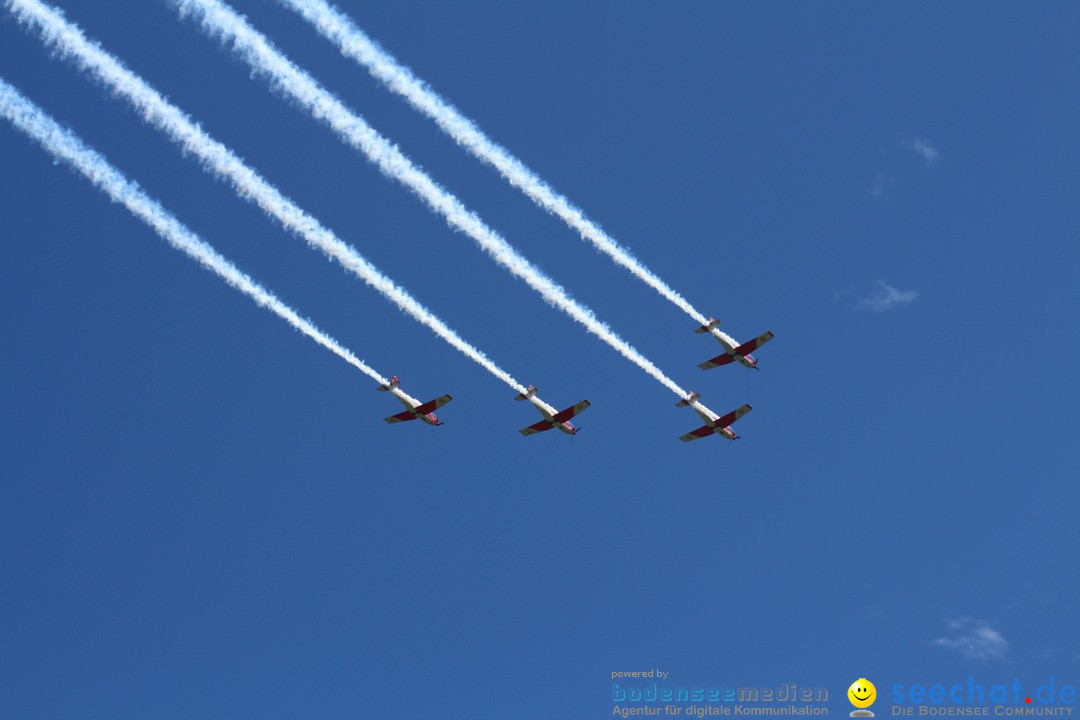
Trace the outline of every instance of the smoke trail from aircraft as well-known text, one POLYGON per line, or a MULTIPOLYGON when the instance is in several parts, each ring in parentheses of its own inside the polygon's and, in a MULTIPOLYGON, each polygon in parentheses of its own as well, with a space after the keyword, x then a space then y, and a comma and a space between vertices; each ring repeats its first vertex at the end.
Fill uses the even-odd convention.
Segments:
POLYGON ((538 205, 561 219, 595 247, 703 325, 707 322, 706 318, 684 298, 646 267, 627 250, 507 150, 490 139, 478 126, 371 39, 347 16, 324 0, 278 0, 284 5, 298 13, 345 55, 364 67, 389 90, 401 96, 415 109, 432 120, 456 142, 480 160, 492 166, 512 185, 518 188, 538 205))
POLYGON ((296 329, 381 384, 387 384, 387 380, 334 339, 308 321, 218 253, 114 167, 99 153, 85 145, 75 134, 59 125, 56 121, 0 77, 0 115, 38 143, 56 159, 66 162, 107 195, 149 226, 173 247, 183 252, 261 306, 276 314, 296 329))
POLYGON ((518 392, 525 392, 524 386, 462 338, 406 291, 384 275, 358 252, 285 197, 226 147, 209 136, 178 108, 170 104, 155 90, 98 45, 88 40, 78 27, 68 22, 59 12, 37 0, 4 0, 6 4, 21 22, 37 30, 45 43, 134 106, 146 122, 162 131, 186 152, 198 157, 209 171, 230 183, 239 195, 252 201, 287 228, 330 257, 396 304, 400 309, 429 328, 441 338, 518 392))
POLYGON ((344 142, 361 151, 386 175, 406 185, 434 210, 443 215, 451 226, 467 234, 499 264, 524 281, 553 305, 560 309, 680 397, 685 397, 687 393, 596 316, 592 310, 573 300, 561 286, 541 272, 500 236, 464 207, 458 199, 436 183, 392 144, 274 48, 270 42, 230 8, 217 0, 173 0, 182 16, 191 15, 200 21, 205 31, 226 44, 258 74, 266 76, 274 88, 284 93, 317 119, 329 124, 344 142))

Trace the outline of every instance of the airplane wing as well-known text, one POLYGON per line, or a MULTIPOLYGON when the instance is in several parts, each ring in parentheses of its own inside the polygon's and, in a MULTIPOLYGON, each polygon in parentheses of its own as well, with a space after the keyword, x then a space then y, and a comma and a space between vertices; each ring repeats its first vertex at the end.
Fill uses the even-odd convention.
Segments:
POLYGON ((710 318, 707 324, 702 325, 694 331, 698 334, 703 334, 709 332, 713 329, 718 327, 721 323, 714 318, 710 318))
POLYGON ((713 358, 703 363, 699 364, 699 368, 705 370, 724 365, 734 362, 735 356, 725 353, 713 358))
POLYGON ((755 350, 763 345, 773 338, 774 334, 771 332, 766 332, 766 333, 735 348, 734 352, 739 355, 745 355, 755 350))
POLYGON ((434 400, 421 404, 414 409, 414 412, 425 415, 432 412, 437 409, 450 402, 452 399, 452 395, 444 395, 434 400))
POLYGON ((519 431, 521 434, 526 436, 537 433, 546 431, 552 429, 553 425, 549 421, 545 419, 519 431))
POLYGON ((714 424, 718 427, 726 427, 730 425, 750 411, 752 408, 748 403, 716 420, 714 424))
POLYGON ((409 411, 406 411, 384 418, 387 423, 392 423, 403 422, 417 419, 416 415, 409 411))
POLYGON ((712 427, 708 425, 705 425, 680 437, 683 442, 687 442, 706 437, 715 433, 712 427))
POLYGON ((552 416, 552 422, 565 422, 591 405, 590 401, 584 400, 571 407, 567 408, 552 416))

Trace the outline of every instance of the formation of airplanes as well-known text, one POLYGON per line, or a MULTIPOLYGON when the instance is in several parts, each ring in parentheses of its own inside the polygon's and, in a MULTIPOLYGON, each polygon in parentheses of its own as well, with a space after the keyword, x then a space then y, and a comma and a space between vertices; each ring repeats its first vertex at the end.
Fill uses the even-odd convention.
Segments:
MULTIPOLYGON (((724 348, 724 353, 702 363, 698 367, 705 370, 738 362, 750 369, 758 370, 758 362, 751 354, 773 338, 773 332, 768 332, 741 344, 718 329, 720 322, 711 317, 708 323, 697 328, 696 333, 713 335, 724 348)), ((519 431, 524 437, 556 428, 569 435, 574 436, 581 430, 569 421, 592 404, 586 399, 559 411, 537 397, 537 389, 530 384, 526 391, 515 396, 516 401, 529 401, 543 416, 542 420, 519 431)), ((701 395, 692 391, 688 396, 676 403, 677 407, 692 407, 704 422, 704 425, 681 436, 680 440, 687 442, 714 435, 731 440, 740 439, 729 426, 752 410, 751 405, 746 404, 722 416, 717 416, 698 402, 701 395)), ((394 375, 388 384, 377 386, 379 392, 392 392, 407 410, 385 418, 386 423, 398 423, 419 419, 432 426, 444 425, 433 412, 453 400, 449 394, 424 403, 419 403, 399 389, 400 382, 394 375)))

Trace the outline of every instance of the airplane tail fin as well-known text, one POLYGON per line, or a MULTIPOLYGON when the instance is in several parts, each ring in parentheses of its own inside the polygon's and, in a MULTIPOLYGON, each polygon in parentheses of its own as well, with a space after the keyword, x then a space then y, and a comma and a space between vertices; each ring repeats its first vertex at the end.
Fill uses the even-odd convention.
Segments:
POLYGON ((522 401, 528 399, 536 395, 537 389, 533 385, 529 385, 527 389, 526 393, 521 393, 517 395, 514 399, 516 401, 522 401))
POLYGON ((719 327, 720 322, 714 318, 710 318, 708 323, 699 327, 695 331, 696 333, 701 334, 708 332, 714 328, 719 327))
POLYGON ((694 400, 700 399, 701 395, 698 393, 692 391, 688 397, 677 402, 675 407, 682 407, 690 405, 694 400))
POLYGON ((393 389, 398 387, 400 383, 397 376, 392 376, 389 383, 385 385, 378 386, 377 390, 381 392, 385 392, 393 389))

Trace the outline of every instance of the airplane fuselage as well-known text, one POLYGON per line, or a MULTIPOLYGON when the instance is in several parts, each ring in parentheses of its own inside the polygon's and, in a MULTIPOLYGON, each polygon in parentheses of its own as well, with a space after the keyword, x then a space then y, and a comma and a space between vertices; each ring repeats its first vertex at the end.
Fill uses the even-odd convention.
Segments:
POLYGON ((752 369, 757 369, 757 363, 753 356, 749 355, 743 356, 736 356, 739 361, 746 367, 752 369))
POLYGON ((556 428, 565 433, 571 435, 576 435, 577 429, 569 422, 555 422, 551 424, 553 424, 556 428))
POLYGON ((440 426, 442 424, 434 414, 435 413, 423 414, 415 413, 417 417, 425 422, 430 425, 436 426, 440 426))

